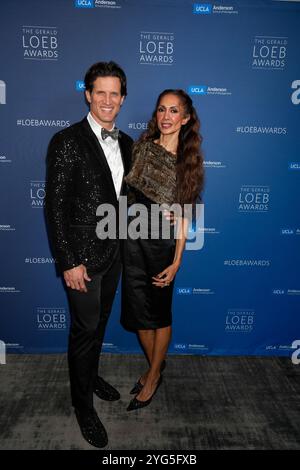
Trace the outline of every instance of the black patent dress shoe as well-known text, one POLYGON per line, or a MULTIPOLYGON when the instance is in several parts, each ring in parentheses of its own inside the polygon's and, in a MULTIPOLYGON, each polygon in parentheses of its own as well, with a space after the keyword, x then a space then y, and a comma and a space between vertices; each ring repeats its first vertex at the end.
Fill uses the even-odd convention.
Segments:
MULTIPOLYGON (((143 387, 143 385, 140 380, 142 379, 139 379, 138 382, 137 381, 132 389, 131 388, 130 394, 139 394, 143 387)), ((166 360, 163 360, 161 365, 160 372, 162 373, 164 370, 166 366, 166 360)))
POLYGON ((82 435, 87 442, 94 447, 101 448, 105 447, 108 443, 108 439, 106 431, 95 410, 95 409, 88 410, 82 411, 75 408, 75 413, 82 435))
POLYGON ((98 376, 95 383, 94 389, 94 393, 101 399, 107 401, 116 401, 120 399, 120 394, 113 386, 108 383, 102 378, 98 376))
POLYGON ((138 409, 143 408, 149 405, 151 402, 158 389, 162 382, 163 377, 161 375, 157 383, 157 385, 152 395, 149 399, 145 401, 141 401, 136 398, 136 397, 131 400, 127 408, 127 411, 137 410, 138 409))

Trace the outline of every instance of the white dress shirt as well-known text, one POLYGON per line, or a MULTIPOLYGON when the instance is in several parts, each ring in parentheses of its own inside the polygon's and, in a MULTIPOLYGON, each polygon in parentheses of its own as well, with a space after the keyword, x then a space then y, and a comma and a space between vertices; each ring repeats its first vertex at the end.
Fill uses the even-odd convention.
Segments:
POLYGON ((110 169, 117 197, 119 199, 123 178, 124 170, 122 158, 118 140, 115 140, 108 136, 105 140, 102 139, 101 132, 102 127, 97 122, 89 112, 87 119, 93 132, 94 132, 103 150, 108 164, 110 169))

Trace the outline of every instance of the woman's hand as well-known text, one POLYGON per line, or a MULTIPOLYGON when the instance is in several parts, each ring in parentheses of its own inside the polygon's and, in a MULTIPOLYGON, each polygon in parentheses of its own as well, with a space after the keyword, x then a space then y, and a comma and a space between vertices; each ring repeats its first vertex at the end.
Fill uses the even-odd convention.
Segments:
POLYGON ((153 281, 152 284, 158 287, 164 287, 169 286, 175 277, 180 265, 179 263, 173 263, 165 269, 160 273, 155 276, 152 277, 153 281))

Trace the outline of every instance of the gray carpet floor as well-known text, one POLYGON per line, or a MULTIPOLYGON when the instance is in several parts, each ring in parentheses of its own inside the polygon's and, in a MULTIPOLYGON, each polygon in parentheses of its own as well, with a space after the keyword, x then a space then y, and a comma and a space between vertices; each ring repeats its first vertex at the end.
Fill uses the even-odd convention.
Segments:
MULTIPOLYGON (((110 442, 105 450, 182 450, 227 449, 300 450, 300 365, 293 365, 289 358, 277 357, 235 357, 169 356, 164 374, 164 381, 149 407, 128 413, 126 407, 131 397, 129 391, 146 366, 144 358, 138 355, 105 355, 101 358, 101 375, 121 392, 121 400, 111 403, 102 401, 95 397, 95 407, 107 430, 110 442)), ((7 355, 7 365, 0 365, 0 449, 14 450, 31 449, 85 449, 94 450, 82 439, 70 402, 66 354, 56 355, 7 355)))

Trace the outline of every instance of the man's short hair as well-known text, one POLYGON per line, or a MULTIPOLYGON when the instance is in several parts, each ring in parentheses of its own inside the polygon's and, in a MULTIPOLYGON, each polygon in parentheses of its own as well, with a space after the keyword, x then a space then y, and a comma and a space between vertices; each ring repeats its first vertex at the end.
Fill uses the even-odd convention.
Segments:
POLYGON ((92 92, 95 80, 99 77, 108 77, 110 76, 119 78, 121 83, 121 96, 127 96, 127 82, 125 73, 119 65, 112 61, 109 62, 99 62, 92 65, 87 72, 84 79, 85 87, 86 91, 92 92))

